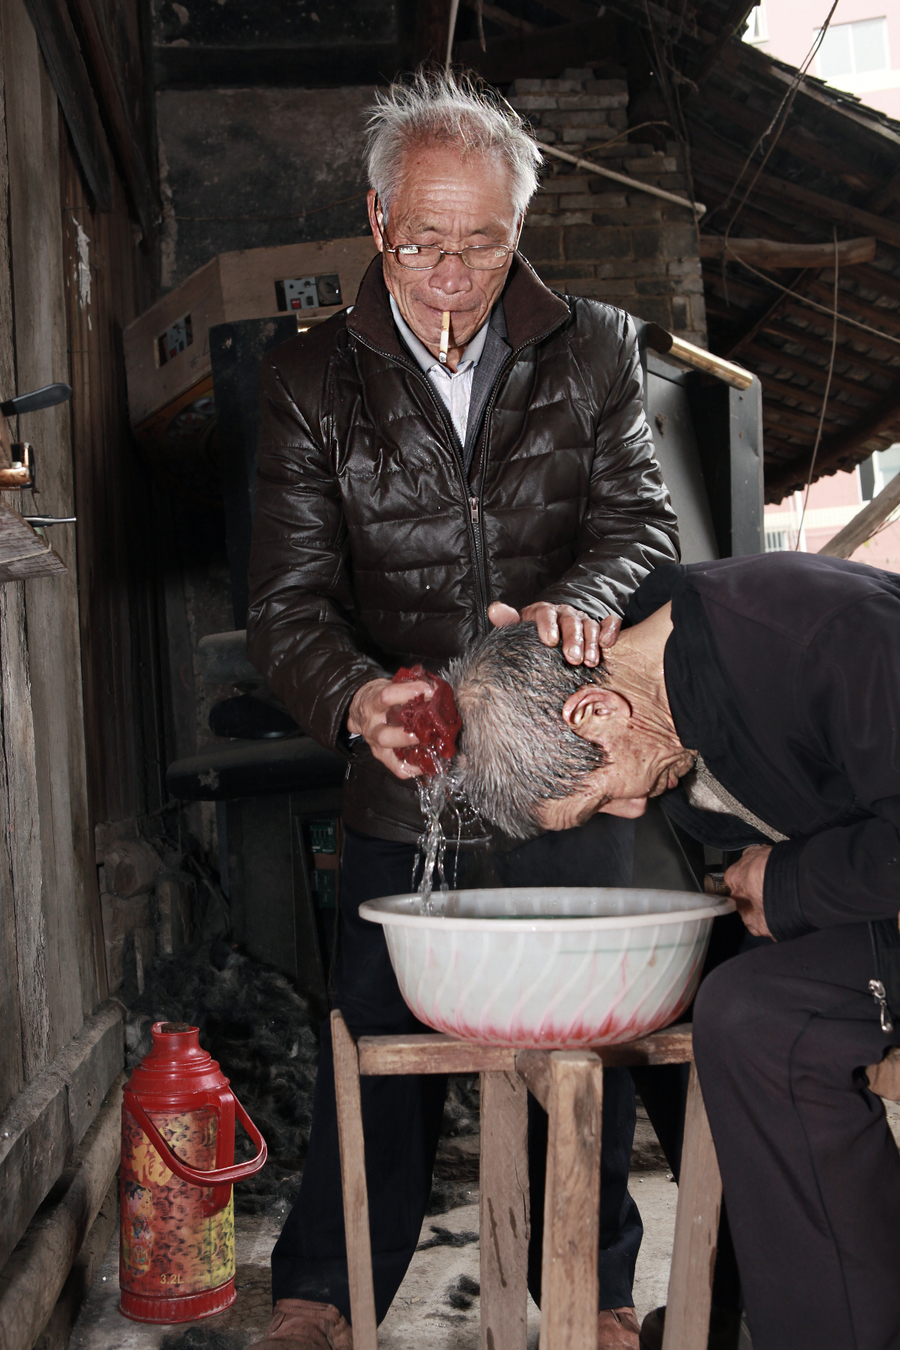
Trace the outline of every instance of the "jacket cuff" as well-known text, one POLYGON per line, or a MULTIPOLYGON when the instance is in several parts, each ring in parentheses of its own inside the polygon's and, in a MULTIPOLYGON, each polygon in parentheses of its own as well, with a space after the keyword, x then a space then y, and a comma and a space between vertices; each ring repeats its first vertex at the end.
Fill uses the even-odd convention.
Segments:
POLYGON ((799 860, 806 841, 799 839, 774 844, 765 868, 763 896, 764 911, 768 928, 776 940, 783 940, 804 935, 816 930, 804 918, 800 904, 799 883, 799 860))

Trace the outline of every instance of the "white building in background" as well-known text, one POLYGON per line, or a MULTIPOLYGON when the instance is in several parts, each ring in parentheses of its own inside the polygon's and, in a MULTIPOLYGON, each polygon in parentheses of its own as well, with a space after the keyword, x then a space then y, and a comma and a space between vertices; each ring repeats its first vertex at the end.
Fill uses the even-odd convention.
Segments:
MULTIPOLYGON (((839 0, 838 6, 809 72, 835 88, 855 94, 867 105, 900 120, 900 0, 839 0)), ((830 0, 763 0, 751 13, 744 39, 780 59, 798 67, 803 64, 831 8, 830 0)))

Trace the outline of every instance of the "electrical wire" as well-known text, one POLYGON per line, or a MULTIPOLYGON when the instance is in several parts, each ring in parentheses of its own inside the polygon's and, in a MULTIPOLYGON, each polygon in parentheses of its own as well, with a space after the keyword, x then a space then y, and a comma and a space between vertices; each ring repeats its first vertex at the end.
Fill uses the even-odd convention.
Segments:
POLYGON ((834 255, 834 316, 831 351, 821 412, 811 459, 795 547, 798 552, 808 505, 816 459, 820 444, 829 397, 834 366, 837 340, 838 317, 839 254, 837 227, 833 225, 834 255))

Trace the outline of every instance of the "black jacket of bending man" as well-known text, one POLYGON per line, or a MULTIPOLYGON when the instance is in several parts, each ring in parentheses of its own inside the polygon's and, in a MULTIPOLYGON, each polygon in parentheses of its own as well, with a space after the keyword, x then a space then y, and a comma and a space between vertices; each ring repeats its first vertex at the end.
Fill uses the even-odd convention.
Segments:
MULTIPOLYGON (((678 556, 676 522, 656 461, 642 403, 643 389, 633 323, 623 312, 589 300, 559 297, 544 286, 524 260, 516 258, 504 290, 494 343, 505 343, 491 388, 484 390, 480 422, 461 445, 441 399, 402 343, 392 317, 378 257, 364 278, 355 307, 281 346, 266 360, 261 377, 262 412, 250 577, 248 654, 303 729, 327 747, 340 748, 348 705, 359 686, 418 660, 435 669, 488 629, 487 608, 496 599, 518 608, 540 600, 572 605, 597 618, 623 611, 631 592, 649 570, 678 556)), ((344 794, 344 819, 360 832, 385 839, 415 841, 423 827, 416 788, 392 775, 366 751, 353 759, 344 794)))
MULTIPOLYGON (((826 557, 778 553, 755 560, 733 559, 707 564, 662 567, 640 587, 629 606, 629 617, 637 622, 671 599, 674 631, 665 648, 665 683, 680 743, 699 751, 713 775, 746 808, 789 839, 774 843, 765 868, 764 905, 768 930, 779 940, 869 919, 879 951, 877 976, 889 984, 894 1008, 900 1013, 898 910, 900 906, 900 576, 826 557)), ((684 784, 663 796, 663 809, 695 838, 727 850, 773 842, 736 818, 691 807, 684 784)))

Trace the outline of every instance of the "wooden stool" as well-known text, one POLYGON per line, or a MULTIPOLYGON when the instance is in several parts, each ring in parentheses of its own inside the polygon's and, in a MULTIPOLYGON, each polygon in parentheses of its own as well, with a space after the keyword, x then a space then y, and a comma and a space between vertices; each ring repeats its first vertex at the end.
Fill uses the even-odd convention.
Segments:
POLYGON ((527 1254, 530 1220, 527 1150, 527 1091, 548 1111, 549 1129, 543 1244, 540 1350, 596 1350, 597 1328, 602 1067, 691 1063, 663 1350, 706 1350, 711 1302, 712 1275, 721 1202, 721 1179, 693 1060, 690 1025, 675 1026, 629 1043, 586 1051, 539 1051, 482 1045, 437 1034, 352 1038, 339 1010, 331 1014, 354 1350, 378 1350, 360 1092, 360 1075, 481 1073, 480 1212, 481 1350, 526 1350, 527 1254))

